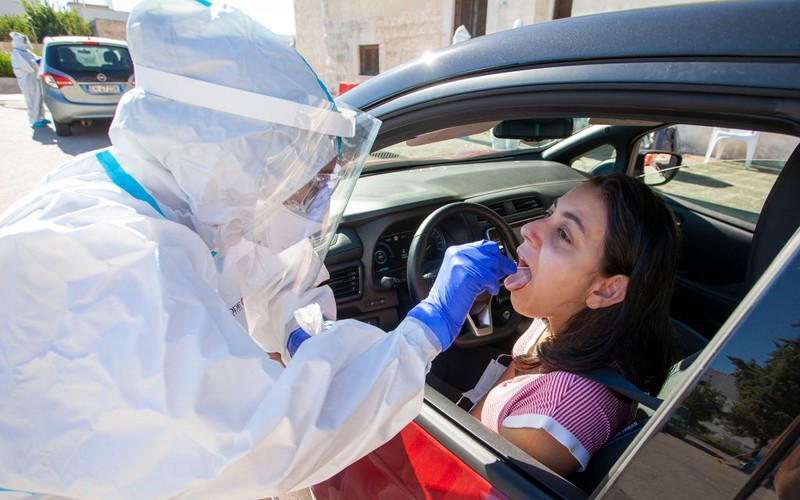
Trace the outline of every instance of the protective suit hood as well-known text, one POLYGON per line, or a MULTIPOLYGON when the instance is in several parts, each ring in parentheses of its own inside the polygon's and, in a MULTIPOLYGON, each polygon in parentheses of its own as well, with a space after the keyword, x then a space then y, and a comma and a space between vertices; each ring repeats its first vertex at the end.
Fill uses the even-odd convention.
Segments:
POLYGON ((320 127, 316 130, 298 128, 274 122, 271 117, 253 118, 205 106, 227 105, 227 97, 200 96, 201 106, 176 100, 194 92, 188 85, 194 81, 247 92, 254 97, 274 98, 325 112, 338 112, 328 92, 302 57, 261 25, 237 9, 207 7, 198 2, 168 2, 160 0, 145 0, 132 12, 128 25, 128 40, 135 67, 137 87, 122 98, 110 130, 111 141, 119 152, 128 157, 128 164, 154 163, 172 175, 180 188, 172 192, 183 200, 192 216, 194 228, 214 252, 225 252, 261 222, 260 218, 274 210, 339 154, 340 139, 320 127), (177 93, 165 97, 162 89, 177 93), (184 78, 175 83, 167 79, 172 77, 184 78), (239 54, 234 60, 230 56, 231 52, 239 54))
POLYGON ((13 31, 9 33, 12 39, 12 44, 13 48, 23 50, 29 50, 31 46, 27 35, 13 31))

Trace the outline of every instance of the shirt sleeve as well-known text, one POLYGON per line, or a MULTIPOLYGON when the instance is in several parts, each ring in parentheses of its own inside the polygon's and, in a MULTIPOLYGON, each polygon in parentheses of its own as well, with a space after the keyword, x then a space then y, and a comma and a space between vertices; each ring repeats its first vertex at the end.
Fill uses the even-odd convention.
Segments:
POLYGON ((505 402, 497 417, 498 427, 543 429, 568 449, 580 464, 580 470, 584 470, 592 455, 608 440, 618 421, 618 413, 627 411, 623 403, 601 384, 567 372, 555 372, 518 377, 500 388, 494 397, 505 402))

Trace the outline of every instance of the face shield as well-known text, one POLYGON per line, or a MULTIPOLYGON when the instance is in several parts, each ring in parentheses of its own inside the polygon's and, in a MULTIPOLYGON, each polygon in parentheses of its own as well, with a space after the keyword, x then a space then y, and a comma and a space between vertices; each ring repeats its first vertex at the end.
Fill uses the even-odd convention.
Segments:
MULTIPOLYGON (((249 127, 263 127, 266 132, 263 140, 278 144, 267 147, 259 165, 250 165, 243 168, 245 175, 233 180, 234 172, 216 184, 221 189, 229 190, 236 186, 238 202, 237 209, 247 213, 239 235, 258 249, 260 258, 251 263, 256 268, 249 272, 250 276, 268 276, 269 285, 284 289, 301 290, 317 284, 322 263, 381 123, 367 114, 334 103, 331 98, 302 103, 216 84, 137 65, 137 89, 181 103, 220 111, 236 119, 244 118, 260 122, 249 127)), ((248 146, 250 153, 257 148, 248 146)))
POLYGON ((311 178, 297 188, 276 207, 267 201, 262 204, 268 208, 256 210, 253 229, 245 237, 277 255, 285 270, 280 281, 295 291, 309 288, 318 284, 320 269, 333 239, 355 185, 379 128, 380 122, 366 114, 338 107, 339 111, 344 112, 353 117, 354 131, 351 136, 321 136, 321 144, 307 143, 302 146, 334 153, 311 178))

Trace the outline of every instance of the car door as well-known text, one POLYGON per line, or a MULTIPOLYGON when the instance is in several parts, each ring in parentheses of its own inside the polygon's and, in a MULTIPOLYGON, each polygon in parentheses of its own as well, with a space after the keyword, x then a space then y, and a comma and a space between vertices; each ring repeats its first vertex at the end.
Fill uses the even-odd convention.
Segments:
MULTIPOLYGON (((796 395, 800 382, 800 254, 800 232, 796 232, 789 243, 747 295, 705 350, 693 363, 664 405, 652 418, 598 492, 606 498, 777 498, 776 482, 786 492, 800 487, 793 477, 800 477, 796 450, 800 436, 800 398, 796 395), (670 421, 688 419, 684 433, 676 432, 670 421)), ((790 495, 781 498, 797 498, 790 495)))

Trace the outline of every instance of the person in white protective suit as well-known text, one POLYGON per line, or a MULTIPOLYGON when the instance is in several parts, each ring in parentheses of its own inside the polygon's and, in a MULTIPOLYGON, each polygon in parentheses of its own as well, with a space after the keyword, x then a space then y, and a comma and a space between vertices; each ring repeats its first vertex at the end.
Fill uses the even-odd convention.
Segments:
POLYGON ((335 104, 305 60, 242 11, 193 0, 143 0, 130 13, 127 37, 135 66, 137 86, 123 96, 110 129, 112 148, 84 154, 54 170, 29 194, 0 215, 0 450, 0 488, 24 496, 33 493, 79 498, 260 498, 282 494, 325 480, 392 437, 419 413, 428 364, 457 334, 475 297, 484 290, 498 292, 499 279, 516 269, 493 242, 478 242, 450 248, 431 292, 392 333, 352 320, 335 321, 335 305, 330 288, 316 286, 328 277, 322 260, 379 127, 378 120, 335 104), (277 351, 286 367, 266 355, 277 351))
POLYGON ((471 35, 467 28, 463 25, 460 25, 456 30, 452 38, 452 44, 463 42, 471 39, 471 35))
POLYGON ((45 118, 45 112, 39 78, 38 76, 39 64, 36 57, 31 51, 31 47, 28 37, 24 34, 13 31, 9 33, 12 40, 13 50, 11 56, 11 63, 13 72, 16 77, 27 107, 29 122, 33 128, 45 127, 50 121, 45 118))

